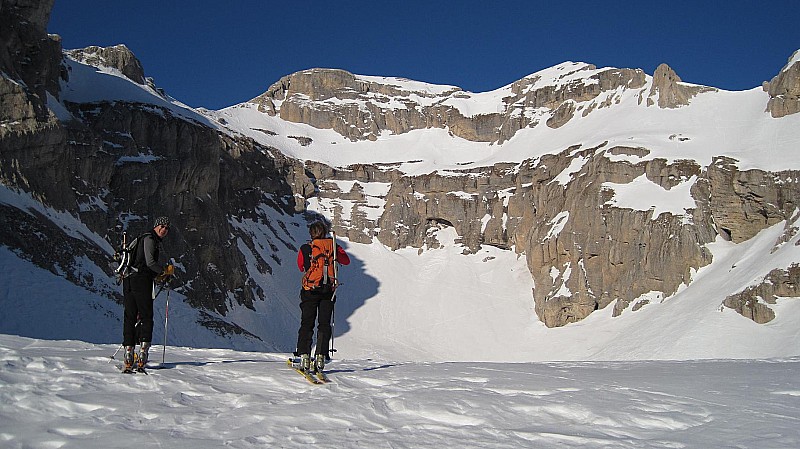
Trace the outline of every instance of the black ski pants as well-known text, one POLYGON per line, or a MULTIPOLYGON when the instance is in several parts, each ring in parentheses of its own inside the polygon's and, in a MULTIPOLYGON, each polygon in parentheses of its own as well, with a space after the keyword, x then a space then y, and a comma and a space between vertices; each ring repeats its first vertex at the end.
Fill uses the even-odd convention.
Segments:
POLYGON ((334 307, 332 299, 333 292, 319 293, 311 291, 301 290, 300 295, 301 321, 300 328, 298 332, 297 355, 310 354, 313 340, 315 320, 318 322, 317 329, 317 341, 316 354, 322 354, 328 359, 329 346, 332 330, 331 323, 331 319, 334 307))
POLYGON ((123 347, 134 346, 142 342, 151 342, 153 329, 153 284, 152 279, 141 276, 131 275, 123 281, 124 309, 123 336, 123 347), (140 322, 137 328, 137 321, 140 322))

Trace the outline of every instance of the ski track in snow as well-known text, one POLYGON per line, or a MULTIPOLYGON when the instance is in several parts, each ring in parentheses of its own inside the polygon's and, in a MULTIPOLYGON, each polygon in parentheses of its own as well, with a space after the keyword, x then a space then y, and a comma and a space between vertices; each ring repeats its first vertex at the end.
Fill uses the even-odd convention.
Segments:
MULTIPOLYGON (((483 363, 479 362, 397 363, 373 360, 336 360, 328 367, 333 383, 314 387, 285 366, 285 357, 279 354, 168 347, 166 364, 150 369, 149 374, 120 374, 110 356, 116 347, 69 341, 46 341, 0 334, 0 445, 4 448, 124 448, 138 440, 142 447, 197 448, 301 447, 443 447, 718 448, 726 447, 791 448, 800 445, 800 359, 752 361, 483 363)), ((160 362, 160 347, 152 352, 160 362)))

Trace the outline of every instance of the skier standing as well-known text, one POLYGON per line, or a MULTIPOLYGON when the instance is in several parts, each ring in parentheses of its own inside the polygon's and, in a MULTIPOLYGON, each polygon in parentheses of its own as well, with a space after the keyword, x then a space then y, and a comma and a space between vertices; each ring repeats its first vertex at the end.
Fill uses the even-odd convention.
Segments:
POLYGON ((154 283, 157 277, 164 279, 174 273, 174 267, 168 264, 163 268, 158 263, 161 241, 168 233, 170 226, 169 217, 160 217, 155 220, 153 229, 140 237, 132 261, 133 273, 123 279, 124 307, 123 344, 125 349, 124 362, 124 371, 131 371, 134 363, 134 349, 137 343, 140 343, 137 368, 143 371, 148 359, 148 354, 152 339, 153 325, 154 283))
POLYGON ((336 285, 334 262, 344 265, 350 264, 350 258, 342 248, 337 245, 333 248, 334 240, 328 237, 328 229, 322 221, 315 221, 309 228, 311 241, 301 246, 297 258, 298 269, 304 273, 300 295, 301 321, 295 355, 301 357, 301 369, 306 372, 312 371, 311 361, 310 357, 315 324, 317 320, 317 342, 313 370, 321 373, 328 357, 331 334, 331 318, 334 306, 334 292, 336 285))

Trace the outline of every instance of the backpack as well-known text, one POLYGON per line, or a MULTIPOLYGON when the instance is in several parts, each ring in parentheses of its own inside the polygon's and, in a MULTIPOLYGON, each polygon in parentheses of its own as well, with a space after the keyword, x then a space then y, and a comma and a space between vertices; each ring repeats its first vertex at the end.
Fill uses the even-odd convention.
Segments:
POLYGON ((332 239, 327 238, 323 239, 316 239, 309 243, 310 251, 304 254, 307 267, 304 275, 302 279, 302 288, 305 290, 311 290, 321 292, 329 292, 335 290, 337 283, 336 276, 334 243, 332 239))
POLYGON ((119 264, 115 271, 118 285, 122 280, 132 274, 138 271, 134 264, 136 257, 139 244, 143 239, 146 234, 140 236, 135 238, 131 241, 127 243, 127 233, 123 233, 123 237, 122 246, 117 250, 113 256, 113 259, 119 264))

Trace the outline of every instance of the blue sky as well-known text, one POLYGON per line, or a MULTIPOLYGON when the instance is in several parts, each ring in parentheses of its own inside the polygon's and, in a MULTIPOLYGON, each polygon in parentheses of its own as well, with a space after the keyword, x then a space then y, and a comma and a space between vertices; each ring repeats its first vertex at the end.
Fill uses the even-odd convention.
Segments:
POLYGON ((397 76, 438 84, 454 85, 475 93, 493 90, 535 72, 565 61, 582 61, 601 67, 641 68, 651 75, 661 62, 669 64, 684 81, 732 90, 756 88, 777 74, 795 50, 800 49, 800 1, 628 1, 608 2, 586 1, 373 1, 165 0, 114 1, 56 0, 47 31, 62 36, 64 49, 125 44, 139 57, 147 75, 172 96, 191 106, 217 109, 250 100, 285 75, 313 67, 339 68, 361 75, 397 76))

